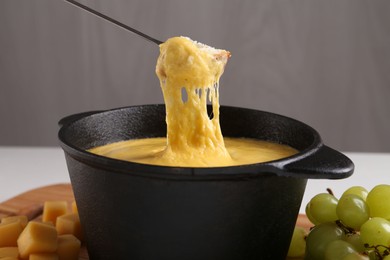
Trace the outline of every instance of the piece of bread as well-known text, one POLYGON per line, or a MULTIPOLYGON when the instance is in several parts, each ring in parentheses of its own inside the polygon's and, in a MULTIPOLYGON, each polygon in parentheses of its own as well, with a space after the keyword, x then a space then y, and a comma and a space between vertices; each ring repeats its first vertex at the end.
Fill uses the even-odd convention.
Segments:
POLYGON ((217 49, 190 39, 191 38, 180 36, 182 37, 174 37, 169 39, 160 45, 160 55, 157 62, 156 69, 157 75, 162 83, 163 83, 167 80, 173 79, 170 81, 175 83, 178 87, 188 87, 193 88, 211 87, 218 82, 221 75, 230 56, 230 52, 221 49, 217 49))

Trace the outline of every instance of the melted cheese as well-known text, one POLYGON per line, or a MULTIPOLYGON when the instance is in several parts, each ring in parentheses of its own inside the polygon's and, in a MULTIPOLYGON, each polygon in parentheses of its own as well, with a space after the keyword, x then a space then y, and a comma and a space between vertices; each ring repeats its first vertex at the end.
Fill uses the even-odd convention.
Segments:
POLYGON ((282 158, 297 153, 291 147, 254 140, 242 139, 223 139, 219 121, 219 80, 230 55, 228 51, 216 49, 184 37, 173 37, 160 45, 160 54, 156 67, 156 73, 159 79, 164 98, 166 109, 167 137, 126 141, 95 148, 91 152, 113 158, 143 163, 159 165, 199 167, 226 166, 263 162, 282 158), (207 115, 207 103, 212 104, 212 116, 207 115))
POLYGON ((174 157, 162 156, 166 154, 166 138, 149 138, 147 139, 140 139, 118 142, 94 148, 92 151, 97 154, 116 159, 147 164, 171 166, 201 167, 210 166, 226 166, 241 165, 265 162, 284 158, 294 154, 298 151, 288 146, 259 140, 242 138, 225 138, 225 142, 226 148, 231 157, 227 160, 217 160, 211 157, 195 156, 191 159, 183 160, 183 157, 174 157))
POLYGON ((166 109, 167 137, 167 147, 162 155, 168 161, 173 161, 182 164, 194 163, 199 166, 213 165, 217 163, 227 165, 231 158, 225 147, 219 121, 219 104, 218 91, 219 81, 230 53, 223 50, 218 50, 191 40, 185 37, 174 37, 160 45, 160 55, 157 62, 156 71, 163 92, 166 109), (208 100, 213 106, 213 115, 211 120, 206 110, 208 100))

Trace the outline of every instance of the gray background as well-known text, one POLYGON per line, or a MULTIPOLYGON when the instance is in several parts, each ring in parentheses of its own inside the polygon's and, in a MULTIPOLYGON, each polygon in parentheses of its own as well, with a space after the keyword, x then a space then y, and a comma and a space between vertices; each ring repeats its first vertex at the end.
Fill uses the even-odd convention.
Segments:
MULTIPOLYGON (((255 0, 197 0, 87 0, 82 2, 127 24, 163 40, 173 36, 184 35, 201 42, 231 51, 232 55, 221 81, 221 104, 259 109, 286 115, 308 123, 319 131, 327 145, 345 151, 390 152, 390 70, 390 1, 336 0, 292 0, 288 1, 276 0, 261 1, 255 0)), ((60 0, 0 0, 0 145, 24 145, 57 146, 57 122, 63 116, 84 111, 163 102, 158 80, 154 72, 158 51, 157 46, 82 11, 60 0)))

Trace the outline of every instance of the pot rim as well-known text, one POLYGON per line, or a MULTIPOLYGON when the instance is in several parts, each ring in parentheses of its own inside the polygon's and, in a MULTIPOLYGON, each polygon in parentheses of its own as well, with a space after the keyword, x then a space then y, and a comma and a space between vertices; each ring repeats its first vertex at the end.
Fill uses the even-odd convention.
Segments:
POLYGON ((348 177, 352 174, 354 166, 352 162, 344 155, 324 145, 318 132, 310 126, 298 120, 285 116, 270 112, 252 109, 233 106, 220 106, 221 109, 228 108, 264 113, 273 116, 296 122, 309 130, 312 135, 313 140, 311 144, 296 154, 281 159, 258 163, 229 166, 207 167, 195 167, 175 166, 155 165, 126 161, 107 157, 91 153, 78 147, 67 141, 66 136, 66 130, 78 121, 101 114, 105 114, 133 108, 158 107, 165 107, 165 104, 150 104, 148 105, 142 105, 128 106, 98 111, 90 111, 72 115, 63 118, 59 121, 60 127, 58 134, 60 145, 67 155, 79 161, 81 161, 91 166, 123 174, 130 174, 145 177, 181 180, 186 180, 233 179, 243 179, 267 175, 306 178, 323 178, 336 179, 348 177), (313 172, 309 171, 304 166, 308 163, 312 163, 312 158, 324 150, 332 155, 345 162, 332 168, 325 162, 327 169, 320 168, 320 169, 309 167, 313 172), (298 167, 294 166, 298 163, 298 167), (302 167, 301 162, 304 162, 302 167))

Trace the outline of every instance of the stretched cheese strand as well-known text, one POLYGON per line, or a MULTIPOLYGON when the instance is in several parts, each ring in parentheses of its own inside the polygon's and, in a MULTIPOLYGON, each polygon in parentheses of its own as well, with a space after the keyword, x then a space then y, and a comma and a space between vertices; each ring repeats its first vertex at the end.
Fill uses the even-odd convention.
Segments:
POLYGON ((223 50, 218 50, 185 37, 173 37, 160 45, 160 55, 157 62, 156 71, 159 78, 166 106, 167 138, 167 147, 162 156, 170 161, 188 165, 189 164, 200 166, 212 165, 216 163, 220 165, 226 165, 231 164, 231 158, 225 147, 219 121, 219 97, 218 92, 219 80, 223 72, 230 53, 223 50), (212 119, 207 112, 207 106, 208 100, 212 105, 212 119))

